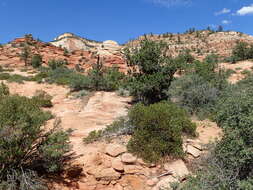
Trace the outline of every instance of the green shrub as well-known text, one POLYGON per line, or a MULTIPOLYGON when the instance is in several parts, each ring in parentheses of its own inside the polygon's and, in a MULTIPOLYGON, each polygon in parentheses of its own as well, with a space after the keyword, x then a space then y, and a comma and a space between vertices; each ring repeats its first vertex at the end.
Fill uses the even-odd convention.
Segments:
POLYGON ((192 114, 196 114, 197 115, 201 118, 202 117, 208 116, 214 109, 217 101, 221 92, 209 82, 206 81, 201 77, 197 75, 185 75, 173 81, 169 91, 168 92, 169 95, 172 101, 176 102, 179 105, 184 108, 192 114))
POLYGON ((216 117, 216 121, 220 126, 225 127, 236 128, 241 125, 238 125, 245 120, 245 116, 249 116, 248 115, 253 109, 253 101, 252 94, 251 94, 253 91, 248 92, 244 92, 241 88, 241 91, 237 92, 234 90, 238 90, 238 88, 233 88, 233 89, 227 93, 227 95, 220 99, 217 105, 216 117), (235 91, 236 92, 231 92, 232 90, 235 91), (232 95, 230 94, 233 93, 232 95))
POLYGON ((39 106, 40 107, 44 107, 48 108, 53 106, 52 101, 51 103, 52 97, 53 96, 51 96, 44 91, 42 90, 37 90, 35 93, 35 94, 32 98, 33 103, 39 106))
POLYGON ((125 78, 125 75, 123 73, 119 72, 118 68, 106 68, 104 74, 103 79, 104 77, 105 84, 103 88, 103 90, 110 91, 117 90, 121 87, 123 82, 125 78))
MULTIPOLYGON (((70 150, 70 146, 68 140, 68 133, 64 132, 57 128, 59 123, 56 123, 54 128, 49 131, 44 131, 43 127, 46 121, 51 118, 51 115, 43 111, 29 98, 13 95, 15 96, 6 96, 0 99, 0 177, 1 185, 6 184, 9 190, 10 186, 14 189, 27 189, 29 188, 22 187, 23 173, 27 174, 27 172, 32 171, 36 173, 45 174, 48 172, 58 172, 62 167, 64 163, 65 157, 70 150), (8 175, 11 171, 12 175, 14 171, 18 175, 14 177, 9 185, 10 175, 8 175)), ((31 182, 32 178, 26 179, 31 182)))
POLYGON ((70 84, 69 84, 71 89, 74 91, 77 91, 85 89, 89 89, 91 88, 90 85, 90 80, 87 76, 80 74, 75 73, 77 74, 75 74, 73 73, 70 78, 70 84))
POLYGON ((1 81, 0 88, 0 99, 4 97, 9 95, 10 94, 8 86, 6 85, 2 82, 1 81))
POLYGON ((131 109, 129 113, 129 119, 131 123, 134 127, 134 132, 128 144, 128 150, 133 153, 137 155, 150 162, 157 161, 163 157, 170 155, 173 156, 183 156, 182 141, 182 137, 183 133, 189 134, 194 136, 195 134, 196 125, 191 122, 187 115, 185 111, 179 108, 173 104, 165 102, 160 102, 162 103, 153 104, 149 106, 145 106, 142 104, 138 104, 131 109))
POLYGON ((43 62, 42 61, 42 56, 37 54, 38 55, 35 55, 32 57, 31 64, 33 68, 37 68, 41 66, 43 62))
POLYGON ((51 60, 48 62, 49 69, 50 67, 52 70, 56 69, 60 67, 64 67, 64 66, 68 65, 68 62, 64 60, 53 60, 55 59, 51 60))
POLYGON ((234 48, 232 52, 232 56, 231 56, 234 62, 239 61, 250 59, 252 59, 253 57, 253 45, 251 45, 245 42, 238 42, 236 46, 234 48))

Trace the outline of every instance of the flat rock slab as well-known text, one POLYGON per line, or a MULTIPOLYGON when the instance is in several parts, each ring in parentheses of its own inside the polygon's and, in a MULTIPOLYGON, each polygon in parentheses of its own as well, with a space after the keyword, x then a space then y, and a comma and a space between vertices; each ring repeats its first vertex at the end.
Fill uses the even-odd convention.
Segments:
POLYGON ((125 146, 114 144, 109 144, 106 148, 106 154, 107 154, 113 157, 116 157, 123 153, 125 153, 127 151, 125 146))

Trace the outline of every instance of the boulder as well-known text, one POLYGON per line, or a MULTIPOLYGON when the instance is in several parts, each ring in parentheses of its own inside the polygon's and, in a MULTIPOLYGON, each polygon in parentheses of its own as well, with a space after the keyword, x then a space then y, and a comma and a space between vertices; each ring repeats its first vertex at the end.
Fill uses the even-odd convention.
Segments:
POLYGON ((177 160, 170 163, 166 163, 164 166, 164 169, 173 173, 173 176, 176 177, 180 178, 180 179, 186 176, 187 175, 189 175, 189 172, 184 162, 180 159, 181 160, 177 160))
POLYGON ((97 180, 108 181, 118 180, 120 178, 121 174, 117 172, 112 168, 107 168, 103 169, 99 170, 99 169, 95 172, 94 176, 97 180))
POLYGON ((136 162, 137 158, 131 154, 129 153, 124 153, 121 157, 121 161, 128 164, 134 164, 136 162))
POLYGON ((125 146, 113 144, 109 144, 106 148, 105 150, 106 154, 107 154, 113 157, 116 157, 121 154, 126 152, 127 151, 125 146))
POLYGON ((112 168, 113 168, 117 171, 124 171, 124 166, 120 159, 116 159, 112 160, 112 168))

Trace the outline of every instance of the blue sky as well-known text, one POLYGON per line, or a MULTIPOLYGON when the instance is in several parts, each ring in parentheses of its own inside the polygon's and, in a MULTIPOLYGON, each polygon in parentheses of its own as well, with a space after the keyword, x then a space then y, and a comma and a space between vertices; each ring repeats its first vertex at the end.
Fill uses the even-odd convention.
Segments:
POLYGON ((0 0, 0 43, 4 43, 28 33, 32 33, 34 37, 39 38, 44 41, 50 41, 58 35, 65 32, 71 32, 81 36, 100 41, 111 39, 123 43, 145 33, 183 32, 191 27, 201 29, 205 28, 209 25, 214 27, 218 25, 223 25, 226 30, 234 30, 253 35, 253 0, 0 0))

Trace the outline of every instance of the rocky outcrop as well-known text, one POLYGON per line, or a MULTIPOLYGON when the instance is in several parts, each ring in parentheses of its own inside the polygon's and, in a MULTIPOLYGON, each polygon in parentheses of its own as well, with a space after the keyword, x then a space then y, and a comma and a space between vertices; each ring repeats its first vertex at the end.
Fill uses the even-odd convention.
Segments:
POLYGON ((79 50, 83 50, 88 51, 97 52, 97 54, 107 56, 114 55, 120 53, 120 52, 122 48, 117 42, 110 40, 109 40, 102 42, 95 41, 86 39, 87 38, 82 38, 71 33, 64 33, 56 38, 51 42, 50 43, 55 46, 65 48, 69 51, 71 52, 79 50))

